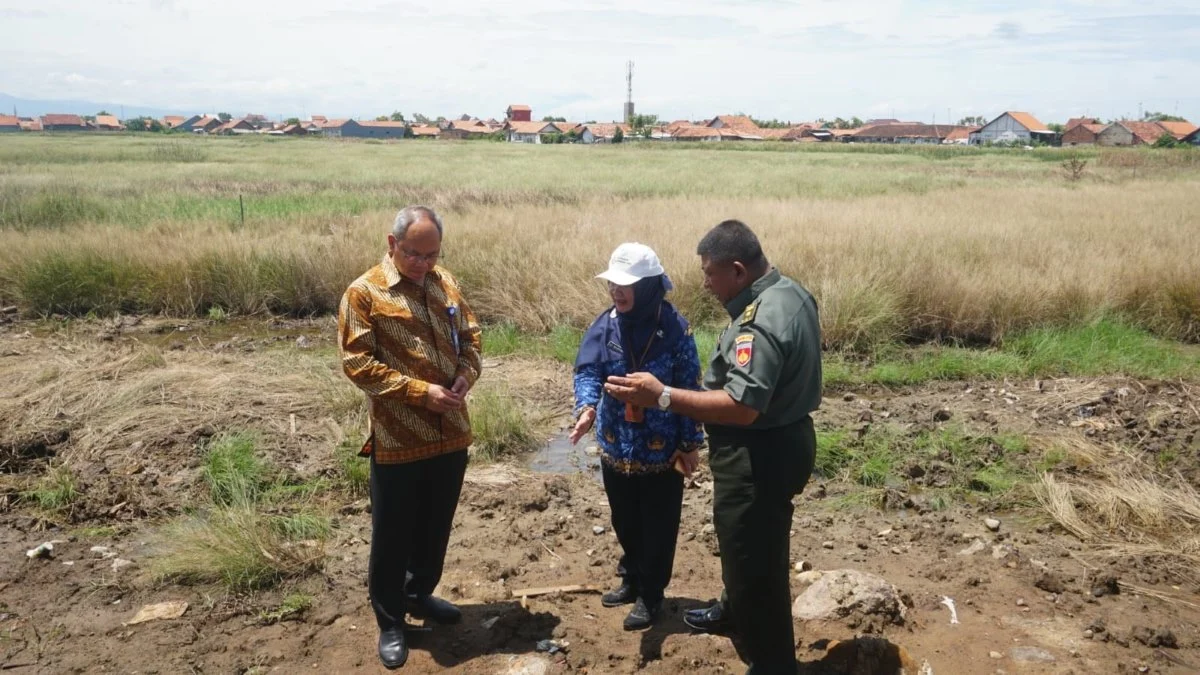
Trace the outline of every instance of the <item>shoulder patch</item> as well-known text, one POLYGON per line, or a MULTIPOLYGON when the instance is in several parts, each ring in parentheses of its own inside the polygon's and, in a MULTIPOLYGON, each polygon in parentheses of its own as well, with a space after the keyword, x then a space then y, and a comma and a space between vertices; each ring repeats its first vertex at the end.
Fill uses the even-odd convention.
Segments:
POLYGON ((735 340, 735 364, 740 367, 745 367, 749 365, 752 359, 754 335, 750 334, 739 334, 735 340))
POLYGON ((756 301, 746 307, 739 320, 739 325, 746 325, 751 323, 754 321, 759 303, 756 301))

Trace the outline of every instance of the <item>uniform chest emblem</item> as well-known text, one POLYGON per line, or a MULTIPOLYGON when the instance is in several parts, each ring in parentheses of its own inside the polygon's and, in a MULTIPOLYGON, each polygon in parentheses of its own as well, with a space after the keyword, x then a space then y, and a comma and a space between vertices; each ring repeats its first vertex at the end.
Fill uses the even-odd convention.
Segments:
POLYGON ((737 366, 744 367, 750 364, 753 352, 753 345, 754 335, 740 335, 736 337, 735 346, 735 362, 737 366))

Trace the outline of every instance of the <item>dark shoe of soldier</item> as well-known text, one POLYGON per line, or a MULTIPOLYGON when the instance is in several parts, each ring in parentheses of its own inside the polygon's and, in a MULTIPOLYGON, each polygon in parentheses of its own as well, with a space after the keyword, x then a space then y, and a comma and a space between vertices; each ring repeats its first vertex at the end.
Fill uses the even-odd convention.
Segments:
POLYGON ((378 652, 380 660, 387 669, 401 668, 406 662, 409 653, 402 626, 381 631, 378 644, 378 652))
POLYGON ((641 597, 637 597, 634 606, 624 620, 623 624, 624 630, 638 630, 646 628, 650 626, 660 613, 662 605, 661 601, 652 605, 648 605, 641 597))
POLYGON ((634 603, 637 598, 637 592, 629 583, 623 583, 617 588, 604 594, 601 599, 603 606, 609 608, 634 603))
POLYGON ((722 603, 718 602, 707 608, 689 610, 685 612, 683 619, 688 626, 699 631, 718 633, 726 631, 731 627, 731 618, 723 608, 722 603))
POLYGON ((408 595, 408 613, 413 617, 432 620, 440 624, 455 624, 461 620, 461 612, 456 606, 449 602, 430 595, 408 595))

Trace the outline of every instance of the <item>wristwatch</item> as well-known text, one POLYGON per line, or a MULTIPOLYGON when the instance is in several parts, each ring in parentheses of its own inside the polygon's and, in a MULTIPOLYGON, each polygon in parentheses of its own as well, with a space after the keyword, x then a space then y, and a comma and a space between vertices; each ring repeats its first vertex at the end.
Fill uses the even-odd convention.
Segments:
POLYGON ((664 411, 668 410, 671 404, 671 389, 669 386, 664 388, 658 399, 658 406, 660 410, 664 411))

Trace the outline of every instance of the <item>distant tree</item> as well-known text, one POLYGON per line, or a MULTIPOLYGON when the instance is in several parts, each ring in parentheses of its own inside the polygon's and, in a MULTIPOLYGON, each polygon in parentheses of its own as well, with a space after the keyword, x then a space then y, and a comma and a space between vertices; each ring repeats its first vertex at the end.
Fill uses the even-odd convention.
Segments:
POLYGON ((432 124, 432 120, 426 116, 420 113, 413 113, 413 118, 416 123, 422 125, 428 125, 432 124))
POLYGON ((126 130, 131 131, 140 132, 147 131, 146 122, 144 118, 133 118, 125 121, 126 130))
POLYGON ((658 121, 658 116, 653 114, 635 114, 629 123, 634 130, 641 130, 655 125, 658 121))
POLYGON ((864 125, 864 121, 860 118, 856 116, 853 116, 850 121, 850 128, 856 129, 860 128, 864 125))
POLYGON ((542 122, 564 122, 568 121, 563 117, 559 117, 547 116, 542 118, 542 122))
POLYGON ((232 115, 226 112, 221 112, 216 116, 223 122, 227 122, 232 119, 232 115))
POLYGON ((566 142, 573 143, 577 142, 579 138, 579 133, 575 129, 571 129, 573 130, 568 131, 565 138, 566 142))
POLYGON ((391 114, 390 119, 392 121, 401 122, 405 121, 404 115, 399 111, 395 111, 391 114))
POLYGON ((102 110, 97 113, 96 112, 96 116, 108 116, 112 114, 105 110, 102 110))
POLYGON ((1143 121, 1152 122, 1186 122, 1187 120, 1182 117, 1171 115, 1160 112, 1151 112, 1147 111, 1143 116, 1143 121))
POLYGON ((88 122, 95 122, 97 116, 93 115, 85 115, 81 117, 83 118, 82 119, 88 122))
POLYGON ((584 124, 595 124, 598 122, 595 120, 588 120, 583 123, 584 124))
POLYGON ((289 117, 285 122, 286 125, 300 125, 300 120, 296 117, 289 117))
POLYGON ((1064 125, 1059 123, 1048 123, 1047 128, 1057 134, 1061 134, 1065 133, 1066 129, 1064 125))
POLYGON ((776 119, 767 120, 763 119, 758 119, 751 117, 751 120, 760 128, 790 128, 790 123, 776 119))
POLYGON ((385 122, 390 120, 389 116, 385 115, 380 115, 375 118, 375 121, 385 122))
POLYGON ((159 120, 151 118, 144 118, 148 121, 146 123, 148 131, 160 133, 169 130, 159 120))
POLYGON ((1154 142, 1153 147, 1160 148, 1173 148, 1177 146, 1178 142, 1172 134, 1168 133, 1164 133, 1154 142))
POLYGON ((624 134, 621 128, 617 127, 615 131, 613 136, 612 143, 622 143, 624 140, 624 134))
POLYGON ((987 124, 988 120, 981 116, 967 116, 962 118, 958 122, 958 126, 982 126, 987 124))
POLYGON ((435 121, 437 123, 442 123, 447 121, 445 117, 443 116, 438 116, 435 121))

